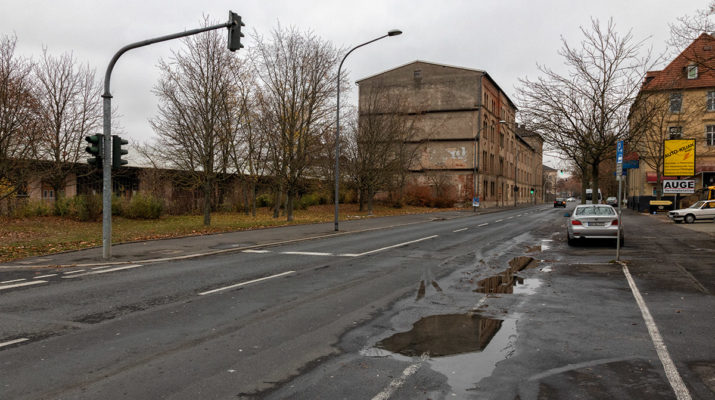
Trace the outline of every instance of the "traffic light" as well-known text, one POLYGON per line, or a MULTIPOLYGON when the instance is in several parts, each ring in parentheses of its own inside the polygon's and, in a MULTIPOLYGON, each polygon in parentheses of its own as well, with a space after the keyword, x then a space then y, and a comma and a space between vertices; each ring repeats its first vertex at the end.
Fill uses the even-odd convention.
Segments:
POLYGON ((86 136, 85 139, 90 145, 85 148, 86 152, 93 156, 93 158, 88 158, 87 160, 88 164, 93 166, 97 168, 102 168, 103 164, 102 162, 104 149, 103 142, 103 134, 96 134, 91 136, 86 136))
POLYGON ((122 146, 128 144, 128 141, 123 139, 116 135, 112 135, 112 168, 119 168, 120 166, 128 164, 128 161, 122 159, 122 156, 128 154, 128 150, 123 149, 122 146))
POLYGON ((534 189, 530 189, 530 194, 533 195, 534 193, 534 189))
POLYGON ((229 10, 229 22, 233 24, 228 27, 228 49, 233 52, 240 49, 244 47, 241 43, 241 38, 245 36, 241 32, 241 27, 245 26, 241 19, 241 16, 229 10))
POLYGON ((518 192, 519 190, 518 186, 514 186, 514 192, 518 192))

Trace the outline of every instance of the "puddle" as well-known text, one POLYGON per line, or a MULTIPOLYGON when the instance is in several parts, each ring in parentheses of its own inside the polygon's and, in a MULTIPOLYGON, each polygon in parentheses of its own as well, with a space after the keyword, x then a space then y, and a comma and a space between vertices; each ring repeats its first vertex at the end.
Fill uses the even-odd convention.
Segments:
POLYGON ((426 317, 417 322, 409 332, 399 333, 378 343, 376 348, 362 350, 361 355, 376 357, 390 357, 406 362, 413 362, 414 358, 410 359, 404 356, 415 357, 427 353, 431 356, 426 362, 433 371, 443 374, 447 379, 451 394, 459 398, 469 398, 470 394, 481 380, 491 375, 499 362, 509 358, 514 354, 517 337, 516 324, 518 317, 501 320, 485 318, 475 314, 452 314, 426 317))
POLYGON ((502 325, 502 320, 481 317, 476 314, 469 313, 467 314, 458 314, 436 315, 425 317, 415 323, 410 331, 398 333, 377 343, 376 347, 409 357, 418 357, 426 353, 431 357, 440 357, 481 351, 487 346, 502 325))
POLYGON ((539 263, 532 257, 521 256, 513 258, 509 263, 509 268, 499 274, 477 281, 478 287, 474 292, 489 294, 493 293, 510 294, 514 292, 514 286, 523 284, 525 279, 513 274, 528 268, 535 268, 539 263))

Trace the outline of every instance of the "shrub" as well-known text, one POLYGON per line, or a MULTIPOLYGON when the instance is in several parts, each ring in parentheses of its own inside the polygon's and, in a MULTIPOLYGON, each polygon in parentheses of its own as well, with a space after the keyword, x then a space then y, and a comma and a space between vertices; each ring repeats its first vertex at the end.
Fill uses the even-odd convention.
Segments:
POLYGON ((265 194, 258 195, 256 198, 256 206, 259 207, 272 207, 273 205, 273 199, 271 195, 269 194, 263 193, 265 194))
POLYGON ((80 195, 73 197, 74 205, 71 217, 74 217, 81 221, 91 221, 100 219, 103 210, 102 197, 98 195, 80 195))
POLYGON ((134 195, 124 209, 124 217, 132 219, 158 219, 162 215, 163 209, 163 203, 158 199, 150 195, 144 195, 140 193, 134 195))
POLYGON ((113 216, 119 216, 124 214, 124 210, 126 206, 127 201, 122 198, 118 196, 113 196, 111 201, 112 213, 113 216))
POLYGON ((14 210, 13 215, 17 217, 33 217, 48 216, 53 215, 54 208, 52 204, 44 201, 30 201, 14 210))

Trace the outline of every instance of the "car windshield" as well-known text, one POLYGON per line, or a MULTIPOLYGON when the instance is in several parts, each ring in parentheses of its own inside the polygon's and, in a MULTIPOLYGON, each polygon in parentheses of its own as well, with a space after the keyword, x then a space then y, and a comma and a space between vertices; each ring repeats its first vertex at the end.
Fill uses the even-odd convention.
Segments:
POLYGON ((602 206, 593 206, 591 207, 578 207, 575 211, 575 215, 582 216, 610 216, 615 214, 615 210, 610 206, 606 207, 602 206))
POLYGON ((563 201, 564 201, 564 198, 556 198, 556 201, 560 201, 558 202, 563 201))
POLYGON ((705 202, 703 201, 698 201, 689 207, 689 208, 698 209, 702 207, 705 202))

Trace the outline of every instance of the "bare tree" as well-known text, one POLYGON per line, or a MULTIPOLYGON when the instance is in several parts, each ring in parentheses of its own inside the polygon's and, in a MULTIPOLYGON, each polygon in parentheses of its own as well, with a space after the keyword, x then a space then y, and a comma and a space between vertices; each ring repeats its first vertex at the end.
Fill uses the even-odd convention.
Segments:
POLYGON ((715 31, 715 22, 712 21, 715 14, 715 0, 710 0, 707 6, 703 9, 697 10, 695 14, 682 16, 676 19, 677 22, 669 24, 670 32, 670 38, 667 43, 671 48, 673 56, 677 56, 697 38, 703 33, 710 33, 715 31))
POLYGON ((527 78, 520 79, 521 88, 518 93, 521 115, 528 129, 542 134, 548 147, 562 151, 582 170, 584 176, 590 175, 592 192, 597 194, 600 163, 609 157, 619 140, 633 140, 629 133, 641 130, 629 130, 628 118, 629 108, 635 98, 646 73, 654 64, 650 51, 641 56, 644 42, 635 40, 630 32, 623 36, 619 35, 612 19, 604 28, 594 18, 589 29, 580 28, 584 38, 578 48, 570 46, 562 37, 562 48, 559 52, 568 68, 567 74, 560 74, 545 66, 538 66, 543 76, 534 81, 527 78))
POLYGON ((286 193, 286 214, 288 222, 293 220, 293 204, 300 182, 316 161, 320 154, 321 138, 327 130, 332 129, 336 78, 339 52, 331 43, 320 39, 311 32, 300 32, 294 28, 285 29, 279 26, 272 33, 270 41, 256 35, 256 46, 254 55, 256 62, 256 72, 263 90, 260 99, 266 133, 269 139, 273 173, 280 180, 281 191, 286 193))
POLYGON ((65 53, 58 57, 51 56, 45 48, 42 58, 34 68, 38 83, 35 91, 39 106, 39 127, 41 132, 38 143, 38 154, 40 159, 50 161, 50 167, 44 171, 43 180, 51 186, 58 197, 62 196, 69 176, 78 171, 78 165, 84 144, 83 137, 96 132, 100 126, 102 116, 99 84, 95 80, 95 73, 86 65, 78 65, 72 53, 65 53))
POLYGON ((413 148, 408 152, 406 147, 414 136, 414 117, 407 116, 405 102, 401 95, 388 89, 381 84, 364 87, 361 97, 359 118, 348 136, 347 153, 347 171, 357 190, 360 209, 362 211, 366 201, 370 215, 373 210, 373 200, 378 190, 390 189, 390 184, 398 180, 409 168, 413 158, 405 156, 417 154, 413 148))
MULTIPOLYGON (((227 159, 221 152, 227 140, 226 124, 223 124, 226 111, 226 102, 230 100, 233 87, 231 80, 231 69, 234 65, 232 53, 226 51, 225 37, 217 30, 183 38, 184 48, 174 52, 169 61, 161 60, 159 66, 163 71, 163 75, 153 90, 159 99, 160 103, 157 117, 151 121, 152 127, 157 134, 159 142, 157 148, 170 166, 192 173, 192 181, 187 183, 196 189, 200 188, 203 193, 203 205, 204 225, 208 226, 211 222, 212 199, 218 172, 222 170, 227 159)), ((209 21, 205 20, 203 25, 208 26, 209 21)))
POLYGON ((35 136, 37 132, 36 123, 37 102, 34 96, 34 82, 32 78, 32 64, 27 60, 15 56, 15 49, 17 40, 15 36, 2 35, 0 39, 0 201, 16 194, 21 187, 26 184, 26 174, 29 170, 26 165, 27 161, 33 157, 35 140, 35 136))

